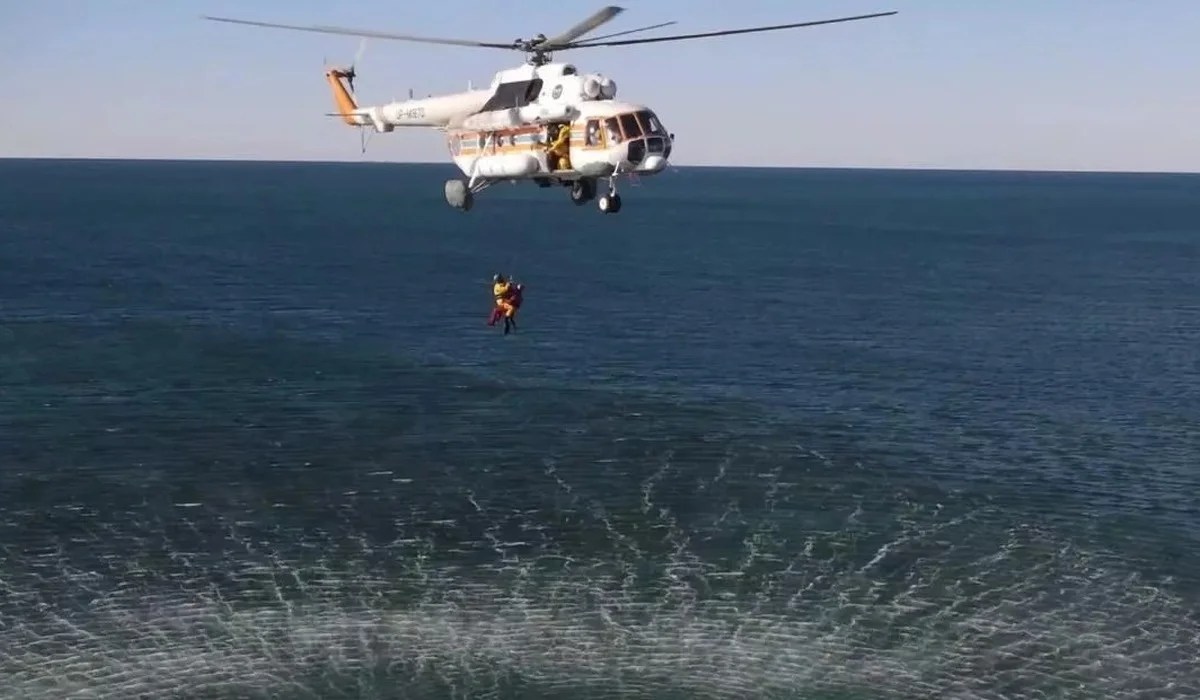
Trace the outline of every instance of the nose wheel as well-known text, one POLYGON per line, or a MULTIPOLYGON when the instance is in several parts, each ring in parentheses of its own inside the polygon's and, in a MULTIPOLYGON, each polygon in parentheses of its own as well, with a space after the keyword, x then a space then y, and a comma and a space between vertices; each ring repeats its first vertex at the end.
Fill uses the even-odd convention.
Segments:
POLYGON ((615 214, 620 211, 622 202, 618 194, 602 195, 598 200, 598 207, 602 213, 609 214, 615 214))
POLYGON ((597 201, 598 207, 603 214, 617 214, 621 209, 622 202, 620 197, 616 190, 615 182, 610 181, 608 193, 601 196, 597 201))

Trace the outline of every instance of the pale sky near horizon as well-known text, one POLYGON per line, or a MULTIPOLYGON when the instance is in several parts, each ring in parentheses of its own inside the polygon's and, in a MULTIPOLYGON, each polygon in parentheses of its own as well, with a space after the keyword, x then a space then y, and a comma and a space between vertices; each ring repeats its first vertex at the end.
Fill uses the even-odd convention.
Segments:
MULTIPOLYGON (((1153 171, 1200 172, 1200 0, 742 0, 664 0, 655 3, 613 2, 628 9, 597 35, 675 19, 677 25, 645 34, 698 32, 898 10, 897 16, 844 24, 741 36, 629 47, 581 49, 555 57, 614 78, 621 98, 649 105, 677 137, 675 164, 1153 171)), ((465 0, 457 4, 360 0, 354 4, 312 0, 237 2, 233 0, 16 0, 0 3, 0 38, 9 66, 6 91, 17 105, 0 113, 0 157, 103 157, 304 160, 449 161, 442 135, 429 129, 372 135, 364 157, 356 130, 323 115, 334 107, 322 77, 323 61, 349 62, 359 39, 203 22, 202 14, 301 24, 329 24, 433 36, 500 41, 561 31, 605 4, 604 0, 501 4, 465 0)), ((484 87, 498 69, 520 65, 519 52, 370 40, 358 68, 357 86, 361 103, 465 89, 469 80, 484 87)))

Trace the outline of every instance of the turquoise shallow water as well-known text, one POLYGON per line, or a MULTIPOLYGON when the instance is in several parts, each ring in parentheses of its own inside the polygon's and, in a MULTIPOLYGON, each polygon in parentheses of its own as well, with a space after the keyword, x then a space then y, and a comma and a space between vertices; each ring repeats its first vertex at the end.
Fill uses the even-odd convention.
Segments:
POLYGON ((682 169, 626 190, 622 214, 607 217, 532 187, 492 188, 466 216, 442 203, 442 166, 4 161, 0 175, 0 698, 679 697, 698 698, 1192 698, 1200 696, 1200 504, 1200 306, 1200 177, 1169 176, 682 169), (491 272, 516 273, 529 289, 519 333, 505 338, 485 326, 491 272))

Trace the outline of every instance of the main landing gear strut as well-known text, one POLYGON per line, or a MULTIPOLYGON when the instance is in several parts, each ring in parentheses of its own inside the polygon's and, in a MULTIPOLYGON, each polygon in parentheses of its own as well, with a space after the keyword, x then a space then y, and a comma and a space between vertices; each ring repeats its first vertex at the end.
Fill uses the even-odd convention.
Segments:
MULTIPOLYGON (((596 198, 597 182, 596 178, 582 178, 571 183, 570 188, 570 196, 573 203, 581 205, 596 198)), ((615 179, 610 178, 607 193, 599 197, 597 204, 601 212, 607 214, 617 214, 621 208, 621 199, 616 190, 615 179)))

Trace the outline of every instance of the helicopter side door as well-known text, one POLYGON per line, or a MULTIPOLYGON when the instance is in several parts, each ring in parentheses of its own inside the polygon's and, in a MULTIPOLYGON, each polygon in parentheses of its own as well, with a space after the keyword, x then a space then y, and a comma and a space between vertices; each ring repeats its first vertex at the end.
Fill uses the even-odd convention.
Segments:
POLYGON ((579 170, 581 166, 607 160, 606 150, 607 146, 604 135, 604 118, 592 118, 585 121, 577 121, 570 125, 572 133, 569 143, 569 153, 570 169, 579 170))

